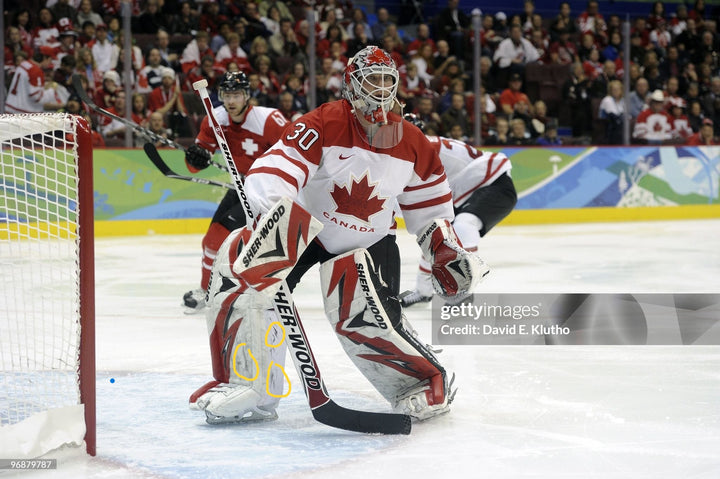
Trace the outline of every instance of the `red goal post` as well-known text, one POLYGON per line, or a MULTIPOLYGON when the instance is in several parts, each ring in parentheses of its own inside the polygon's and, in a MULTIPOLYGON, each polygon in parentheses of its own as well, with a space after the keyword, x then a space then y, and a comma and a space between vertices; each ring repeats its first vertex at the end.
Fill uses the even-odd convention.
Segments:
POLYGON ((0 449, 4 457, 23 458, 38 457, 61 446, 84 444, 88 454, 95 455, 96 445, 95 389, 94 264, 92 149, 91 133, 88 124, 79 116, 54 113, 0 115, 0 262, 2 289, 0 296, 0 449))

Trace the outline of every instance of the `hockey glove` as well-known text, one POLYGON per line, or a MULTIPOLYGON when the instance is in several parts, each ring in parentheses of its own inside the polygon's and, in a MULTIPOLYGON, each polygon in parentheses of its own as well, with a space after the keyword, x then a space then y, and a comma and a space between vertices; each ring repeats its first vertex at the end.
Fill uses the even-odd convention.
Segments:
POLYGON ((187 150, 185 158, 187 164, 191 167, 196 171, 200 171, 206 168, 210 165, 211 159, 211 155, 208 151, 196 144, 192 144, 187 150))
POLYGON ((490 270, 478 255, 467 251, 461 247, 451 224, 446 220, 435 220, 427 226, 419 237, 418 242, 425 258, 431 264, 432 282, 435 290, 442 298, 451 299, 471 294, 476 286, 490 270))

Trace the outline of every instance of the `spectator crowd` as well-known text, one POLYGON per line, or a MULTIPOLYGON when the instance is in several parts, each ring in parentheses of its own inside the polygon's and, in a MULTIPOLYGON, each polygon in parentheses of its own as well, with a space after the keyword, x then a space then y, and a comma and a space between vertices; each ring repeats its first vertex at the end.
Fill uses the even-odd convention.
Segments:
POLYGON ((715 13, 700 0, 691 5, 654 2, 646 15, 632 17, 629 38, 624 38, 620 14, 601 11, 598 0, 588 0, 585 10, 574 16, 569 3, 563 1, 556 12, 542 14, 531 0, 516 0, 519 14, 493 12, 482 15, 480 118, 474 118, 472 17, 454 0, 426 23, 398 26, 385 7, 371 13, 344 0, 325 0, 310 8, 305 0, 269 1, 240 1, 132 0, 131 98, 125 98, 123 79, 125 56, 120 0, 40 0, 41 4, 6 3, 5 38, 6 112, 15 113, 55 110, 87 115, 99 133, 98 145, 124 137, 125 125, 87 111, 72 86, 71 77, 80 74, 89 95, 102 107, 124 117, 126 102, 130 101, 133 121, 173 139, 193 139, 202 114, 190 85, 199 79, 207 79, 211 91, 224 72, 242 70, 249 75, 252 104, 276 107, 291 121, 308 111, 309 82, 307 49, 312 34, 317 55, 315 105, 340 98, 343 71, 348 59, 367 45, 378 45, 391 53, 402 75, 398 98, 425 123, 428 134, 437 134, 476 144, 515 145, 578 143, 621 144, 625 112, 630 113, 633 143, 717 144, 720 133, 720 47, 715 13), (561 72, 555 86, 561 101, 554 101, 532 86, 532 75, 543 69, 561 72), (625 42, 629 42, 629 98, 624 98, 625 42), (316 31, 309 31, 308 9, 314 12, 316 31), (481 138, 473 138, 475 121, 480 121, 481 138), (571 133, 559 136, 563 124, 571 133))

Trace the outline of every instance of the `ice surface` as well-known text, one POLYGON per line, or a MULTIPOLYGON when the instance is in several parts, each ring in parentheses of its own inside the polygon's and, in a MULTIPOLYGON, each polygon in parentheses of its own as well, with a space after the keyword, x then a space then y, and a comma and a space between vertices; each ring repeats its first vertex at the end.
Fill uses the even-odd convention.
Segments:
MULTIPOLYGON (((369 436, 332 429, 314 422, 299 386, 281 404, 278 421, 247 426, 208 426, 200 412, 187 410, 187 396, 211 377, 204 316, 183 316, 179 304, 183 293, 194 287, 199 278, 200 235, 98 239, 96 246, 97 284, 98 456, 92 459, 76 452, 60 451, 47 456, 61 459, 57 472, 18 473, 16 477, 219 478, 299 477, 304 478, 466 478, 720 478, 720 348, 703 346, 602 347, 596 346, 447 346, 440 357, 447 368, 456 371, 459 391, 450 414, 414 426, 410 437, 369 436)), ((478 292, 720 292, 720 220, 692 221, 498 227, 482 241, 480 251, 493 270, 478 292)), ((324 318, 314 268, 294 293, 330 393, 340 405, 387 412, 387 405, 347 359, 324 318)), ((406 233, 399 234, 403 256, 403 289, 413 287, 418 248, 406 233)), ((427 304, 407 310, 412 323, 429 341, 430 309, 427 304)), ((293 382, 298 380, 289 361, 286 368, 293 382)))

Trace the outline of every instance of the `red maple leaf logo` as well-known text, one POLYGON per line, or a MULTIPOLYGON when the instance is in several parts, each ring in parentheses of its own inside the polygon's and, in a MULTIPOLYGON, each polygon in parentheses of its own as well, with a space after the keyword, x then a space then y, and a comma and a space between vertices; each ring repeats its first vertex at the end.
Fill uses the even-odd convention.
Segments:
POLYGON ((330 193, 337 206, 336 209, 337 213, 353 216, 358 218, 369 224, 369 217, 383 210, 385 199, 379 198, 375 190, 375 186, 370 184, 367 173, 359 180, 353 179, 349 187, 336 185, 330 193))
POLYGON ((365 60, 367 65, 381 64, 390 65, 391 61, 389 57, 382 49, 378 48, 373 48, 367 55, 365 60))
POLYGON ((654 129, 655 132, 658 132, 662 130, 662 125, 658 122, 656 122, 653 129, 654 129))

